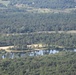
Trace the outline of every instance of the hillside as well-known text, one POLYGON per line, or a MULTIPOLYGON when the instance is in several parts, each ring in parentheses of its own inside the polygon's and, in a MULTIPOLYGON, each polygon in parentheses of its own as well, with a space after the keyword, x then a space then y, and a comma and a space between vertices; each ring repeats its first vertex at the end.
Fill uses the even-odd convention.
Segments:
POLYGON ((0 75, 76 75, 76 0, 0 0, 0 75), (41 54, 37 56, 36 52, 40 53, 39 52, 39 51, 43 52, 42 57, 41 54), (54 52, 53 51, 59 51, 55 54, 51 53, 50 55, 50 51, 54 52), (25 55, 23 54, 26 53, 25 55), (31 55, 34 54, 33 56, 31 55), (47 55, 44 55, 45 54, 47 55))
MULTIPOLYGON (((10 2, 6 7, 5 9, 0 9, 0 34, 4 36, 1 36, 0 39, 0 46, 11 45, 9 46, 13 45, 17 45, 19 46, 20 44, 23 49, 23 45, 26 44, 26 45, 28 44, 45 43, 45 44, 50 42, 51 45, 56 45, 56 43, 59 47, 60 45, 66 47, 76 48, 76 40, 75 42, 76 38, 75 39, 76 35, 69 35, 71 34, 67 35, 65 34, 63 38, 62 35, 59 34, 54 36, 54 34, 48 36, 47 34, 43 35, 41 33, 41 38, 39 34, 39 36, 37 36, 38 34, 32 36, 31 34, 27 35, 23 38, 21 38, 25 35, 21 36, 23 35, 15 37, 14 37, 15 35, 11 36, 13 35, 7 37, 7 36, 4 35, 7 34, 17 34, 15 33, 21 34, 21 33, 25 34, 36 32, 36 33, 39 32, 56 31, 54 32, 62 31, 66 32, 67 31, 76 31, 76 12, 75 3, 76 1, 68 0, 61 0, 63 1, 57 0, 48 0, 44 2, 45 1, 43 0, 42 1, 30 0, 17 0, 13 1, 15 0, 10 0, 10 2), (68 3, 70 7, 66 7, 66 9, 63 9, 65 8, 60 6, 58 9, 58 7, 53 9, 49 9, 52 7, 47 7, 48 8, 42 7, 41 9, 39 5, 41 5, 44 4, 45 2, 45 7, 48 1, 55 3, 56 1, 56 4, 52 6, 55 6, 57 4, 62 4, 60 5, 66 4, 65 7, 68 3), (38 6, 32 6, 29 2, 33 2, 32 4, 34 5, 35 2, 33 1, 36 1, 36 3, 38 6), (46 37, 50 37, 49 39, 46 37), (41 2, 39 4, 38 4, 39 3, 37 2, 41 2), (24 42, 21 41, 24 40, 24 42), (17 40, 19 41, 14 41, 17 40), (73 5, 73 9, 72 7, 73 5), (43 3, 41 4, 40 4, 41 3, 43 3)), ((5 2, 7 2, 1 0, 2 5, 5 2)), ((52 5, 51 3, 50 5, 52 5)), ((49 3, 48 4, 49 6, 49 3)))
POLYGON ((64 13, 54 13, 56 14, 52 13, 44 13, 46 14, 39 13, 41 14, 37 13, 28 13, 24 11, 24 12, 19 10, 19 11, 12 10, 8 11, 10 10, 4 10, 6 11, 1 11, 0 14, 0 25, 1 23, 0 28, 0 32, 3 33, 20 33, 31 32, 46 31, 59 31, 57 30, 61 31, 65 30, 63 31, 72 30, 76 30, 76 15, 75 17, 76 13, 68 13, 70 14, 64 13))
POLYGON ((67 53, 69 52, 60 52, 62 53, 51 55, 53 54, 45 56, 33 57, 29 57, 17 59, 10 59, 0 60, 0 74, 3 75, 76 75, 76 53, 71 52, 67 53))

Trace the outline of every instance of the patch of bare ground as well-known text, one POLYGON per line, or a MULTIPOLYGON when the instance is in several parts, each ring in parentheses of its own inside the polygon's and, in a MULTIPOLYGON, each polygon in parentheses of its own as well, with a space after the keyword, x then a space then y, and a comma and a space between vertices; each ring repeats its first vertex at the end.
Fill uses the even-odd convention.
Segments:
POLYGON ((6 52, 10 52, 12 51, 7 49, 12 48, 14 47, 12 46, 2 46, 4 47, 0 47, 0 50, 5 50, 6 52))

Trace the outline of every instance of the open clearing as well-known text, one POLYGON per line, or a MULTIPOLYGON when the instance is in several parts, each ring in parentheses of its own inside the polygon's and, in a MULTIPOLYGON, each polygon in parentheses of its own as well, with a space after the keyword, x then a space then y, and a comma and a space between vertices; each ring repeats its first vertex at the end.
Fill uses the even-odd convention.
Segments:
POLYGON ((14 47, 12 46, 3 46, 5 47, 0 47, 0 51, 2 49, 6 49, 14 47))
POLYGON ((12 51, 7 49, 12 48, 14 47, 12 46, 2 46, 4 47, 0 47, 0 50, 5 50, 6 52, 10 52, 12 51))

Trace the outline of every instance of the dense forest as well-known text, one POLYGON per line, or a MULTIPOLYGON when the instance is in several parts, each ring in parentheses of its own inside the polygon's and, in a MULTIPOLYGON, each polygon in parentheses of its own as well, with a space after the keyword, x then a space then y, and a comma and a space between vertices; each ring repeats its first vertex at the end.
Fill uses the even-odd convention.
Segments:
POLYGON ((32 13, 28 13, 20 12, 22 13, 17 12, 13 12, 9 11, 11 12, 6 11, 5 13, 5 11, 1 11, 0 14, 0 33, 20 33, 31 32, 46 31, 58 31, 56 30, 61 31, 76 30, 76 15, 75 17, 76 13, 68 13, 70 14, 64 13, 55 13, 49 14, 51 13, 41 14, 32 13))
POLYGON ((0 0, 0 75, 76 75, 76 0, 0 0), (38 54, 35 52, 39 52, 42 51, 43 55, 38 54), (57 53, 53 53, 54 50, 57 53), (31 47, 29 47, 33 45, 35 46, 31 47), (51 50, 52 52, 52 53, 50 52, 51 50), (33 54, 35 55, 30 55, 33 54), (42 46, 39 46, 40 45, 42 46))
POLYGON ((67 49, 74 48, 72 49, 76 48, 76 34, 67 34, 66 32, 64 33, 60 33, 62 34, 55 32, 57 33, 34 33, 30 34, 32 33, 25 34, 19 35, 21 34, 18 35, 14 34, 16 35, 12 35, 10 34, 9 36, 1 34, 0 37, 0 46, 14 46, 15 47, 16 45, 16 48, 14 49, 18 50, 16 49, 21 50, 27 50, 27 45, 35 44, 39 44, 39 43, 43 44, 47 44, 49 46, 47 48, 51 49, 55 49, 59 48, 60 45, 62 48, 62 49, 65 48, 67 49))
POLYGON ((23 58, 15 59, 8 59, 0 60, 0 74, 3 75, 76 75, 76 53, 74 52, 60 52, 60 53, 52 55, 53 54, 44 56, 32 57, 28 57, 21 59, 23 58))
MULTIPOLYGON (((27 12, 26 9, 28 8, 24 9, 20 9, 15 7, 14 5, 18 3, 18 4, 23 3, 23 4, 27 4, 31 5, 31 3, 29 2, 43 3, 43 5, 42 6, 44 5, 45 2, 45 6, 47 6, 46 4, 50 5, 48 4, 51 2, 52 4, 55 3, 58 5, 59 5, 58 3, 62 4, 61 5, 66 4, 67 4, 71 5, 70 7, 69 5, 70 9, 72 7, 73 9, 72 5, 73 4, 73 6, 74 6, 76 1, 72 0, 61 0, 63 1, 57 0, 53 0, 55 1, 50 0, 46 1, 45 0, 39 1, 33 0, 29 1, 31 0, 26 1, 28 0, 22 0, 24 1, 20 0, 11 0, 11 3, 13 7, 10 6, 10 7, 4 9, 0 9, 0 46, 7 46, 12 45, 18 47, 18 49, 27 49, 27 45, 33 44, 37 44, 39 43, 51 45, 55 47, 56 46, 62 46, 64 48, 76 48, 76 37, 75 39, 76 35, 74 34, 68 34, 65 32, 73 30, 76 30, 76 11, 74 10, 69 13, 70 12, 66 13, 60 12, 54 13, 56 12, 50 13, 39 13, 27 12), (55 31, 56 33, 49 34, 45 33, 47 34, 40 33, 42 34, 37 33, 39 34, 29 34, 34 32, 38 33, 36 32, 41 32, 43 31, 55 31), (61 34, 57 33, 58 31, 64 31, 65 33, 61 34), (17 34, 18 32, 18 35, 11 35, 13 34, 17 34), (19 35, 22 33, 23 33, 23 35, 19 35)), ((65 7, 63 6, 64 9, 67 6, 65 5, 65 7)), ((36 5, 34 6, 39 6, 37 5, 36 5)), ((43 8, 45 8, 43 7, 41 7, 43 8)), ((61 10, 63 10, 62 8, 61 10)))
MULTIPOLYGON (((58 31, 56 30, 60 31, 75 30, 76 30, 76 11, 74 10, 69 13, 69 11, 68 9, 68 13, 58 12, 58 10, 53 11, 55 12, 49 13, 41 13, 27 12, 28 8, 26 7, 35 7, 32 9, 32 8, 29 8, 29 10, 31 10, 35 11, 33 9, 35 8, 48 8, 57 9, 61 8, 59 9, 64 10, 66 8, 74 8, 75 10, 76 2, 75 0, 46 0, 48 1, 44 0, 39 1, 41 0, 9 0, 10 1, 8 6, 7 4, 7 7, 5 6, 1 3, 0 2, 0 6, 2 7, 6 7, 4 8, 0 8, 0 33, 20 33, 31 32, 46 31, 58 31), (17 4, 24 4, 27 6, 23 6, 26 8, 22 9, 24 8, 19 8, 15 7, 16 5, 17 4)), ((7 3, 8 0, 5 2, 7 3)), ((1 2, 2 2, 2 0, 0 1, 1 2)))

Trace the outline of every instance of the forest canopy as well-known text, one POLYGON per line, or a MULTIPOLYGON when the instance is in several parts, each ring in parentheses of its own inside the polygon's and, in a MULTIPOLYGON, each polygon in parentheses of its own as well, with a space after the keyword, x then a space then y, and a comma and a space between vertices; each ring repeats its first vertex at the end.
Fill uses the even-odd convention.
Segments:
POLYGON ((4 33, 20 33, 31 32, 46 31, 65 31, 72 30, 76 30, 76 15, 75 17, 76 14, 74 13, 68 13, 70 14, 65 13, 61 13, 53 14, 55 13, 50 14, 50 13, 43 14, 29 13, 23 13, 25 12, 21 13, 17 13, 19 12, 11 13, 11 11, 9 15, 9 12, 5 12, 7 13, 1 13, 0 16, 0 34, 1 32, 4 33))
POLYGON ((3 75, 52 75, 50 74, 55 75, 76 75, 76 53, 72 52, 62 52, 57 54, 51 55, 53 54, 44 56, 32 57, 28 57, 21 59, 23 58, 15 59, 10 59, 0 60, 0 74, 3 75))

